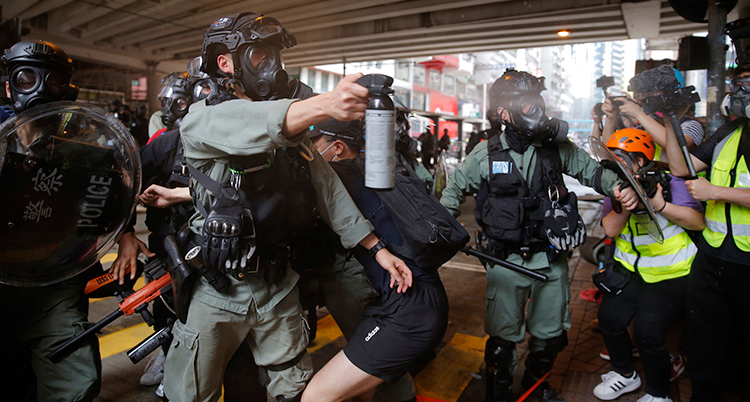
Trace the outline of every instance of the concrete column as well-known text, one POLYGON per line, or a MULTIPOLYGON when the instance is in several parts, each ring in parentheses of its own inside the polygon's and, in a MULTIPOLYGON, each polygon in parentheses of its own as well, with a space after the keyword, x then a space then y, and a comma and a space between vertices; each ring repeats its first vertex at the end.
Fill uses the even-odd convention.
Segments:
POLYGON ((715 2, 709 0, 708 13, 708 36, 710 51, 710 65, 708 70, 707 83, 707 109, 708 135, 712 134, 726 121, 720 110, 721 103, 725 95, 725 84, 724 80, 726 51, 725 50, 725 42, 726 38, 724 27, 727 21, 727 10, 723 8, 717 7, 715 2))
POLYGON ((158 101, 157 97, 161 87, 161 81, 163 77, 158 73, 156 71, 156 67, 158 63, 149 64, 146 71, 147 85, 147 96, 148 112, 149 116, 161 108, 160 102, 158 101))

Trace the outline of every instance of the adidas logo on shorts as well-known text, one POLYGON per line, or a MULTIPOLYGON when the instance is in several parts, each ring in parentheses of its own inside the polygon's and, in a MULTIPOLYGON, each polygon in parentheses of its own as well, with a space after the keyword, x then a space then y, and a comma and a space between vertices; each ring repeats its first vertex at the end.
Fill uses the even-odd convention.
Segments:
POLYGON ((380 329, 379 326, 376 326, 371 332, 370 331, 366 337, 365 336, 365 341, 368 342, 379 330, 380 329))

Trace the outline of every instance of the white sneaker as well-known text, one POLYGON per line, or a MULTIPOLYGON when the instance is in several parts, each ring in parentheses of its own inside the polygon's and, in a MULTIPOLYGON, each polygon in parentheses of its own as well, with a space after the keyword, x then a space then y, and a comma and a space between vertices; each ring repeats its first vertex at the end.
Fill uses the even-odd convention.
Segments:
POLYGON ((669 397, 665 398, 663 398, 655 397, 649 394, 647 394, 636 401, 639 402, 673 402, 669 397))
POLYGON ((159 385, 155 392, 155 393, 158 397, 163 398, 164 396, 164 389, 163 380, 159 385))
POLYGON ((140 379, 140 384, 146 386, 151 386, 156 385, 161 383, 164 377, 164 371, 165 357, 161 348, 158 355, 152 357, 149 361, 147 365, 144 373, 140 379))
POLYGON ((594 388, 593 393, 596 397, 602 400, 613 400, 625 393, 633 391, 639 388, 641 384, 641 380, 635 371, 631 378, 627 378, 614 371, 610 371, 610 372, 601 376, 602 382, 594 388))

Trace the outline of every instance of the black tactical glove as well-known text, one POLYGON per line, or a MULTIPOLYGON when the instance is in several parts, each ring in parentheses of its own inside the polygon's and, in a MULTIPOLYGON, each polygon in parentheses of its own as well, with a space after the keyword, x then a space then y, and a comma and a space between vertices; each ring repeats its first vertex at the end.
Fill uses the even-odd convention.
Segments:
POLYGON ((574 193, 569 193, 561 202, 553 201, 551 208, 546 211, 544 219, 545 232, 551 245, 558 251, 567 251, 580 245, 585 243, 587 235, 585 225, 577 210, 577 198, 574 193))
POLYGON ((203 231, 203 257, 206 265, 223 272, 227 272, 231 268, 232 260, 236 261, 239 253, 239 241, 243 226, 242 222, 243 208, 239 201, 228 198, 219 197, 215 201, 204 224, 203 231))

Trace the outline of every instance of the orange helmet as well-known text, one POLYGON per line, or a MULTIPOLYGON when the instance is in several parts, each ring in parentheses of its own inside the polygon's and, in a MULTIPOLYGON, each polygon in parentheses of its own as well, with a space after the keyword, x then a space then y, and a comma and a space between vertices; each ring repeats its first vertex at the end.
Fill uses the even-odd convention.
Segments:
POLYGON ((609 148, 616 148, 630 153, 634 153, 638 152, 643 154, 649 161, 653 161, 655 154, 655 144, 653 138, 646 131, 633 128, 626 128, 617 131, 610 137, 606 145, 609 148))

